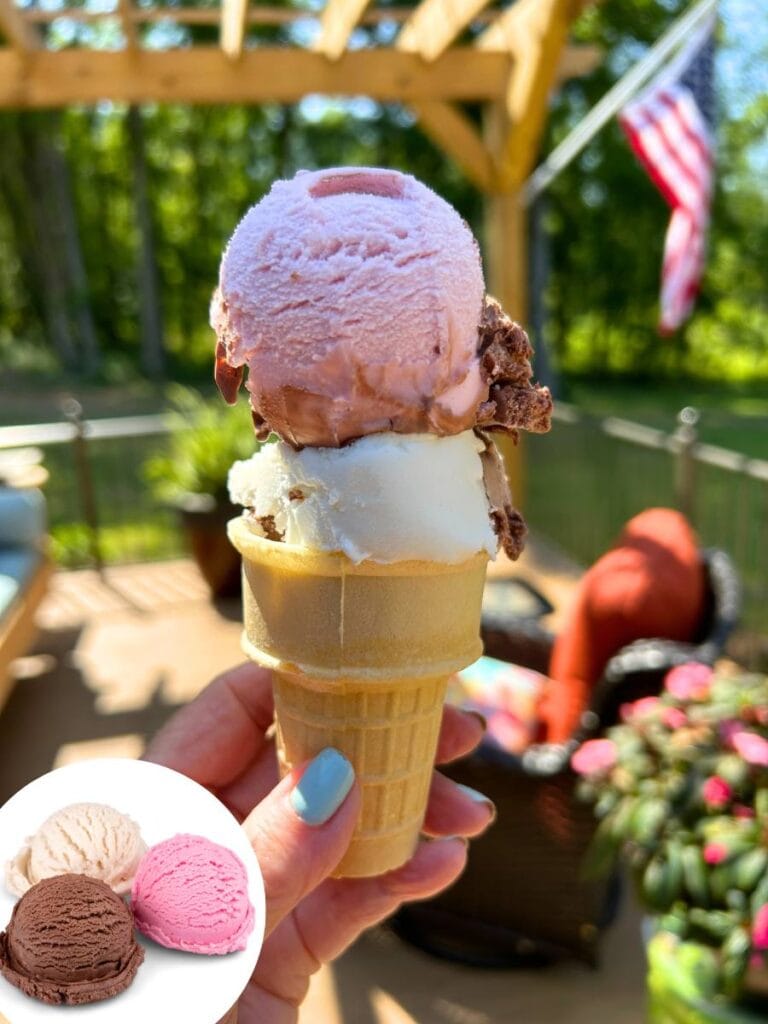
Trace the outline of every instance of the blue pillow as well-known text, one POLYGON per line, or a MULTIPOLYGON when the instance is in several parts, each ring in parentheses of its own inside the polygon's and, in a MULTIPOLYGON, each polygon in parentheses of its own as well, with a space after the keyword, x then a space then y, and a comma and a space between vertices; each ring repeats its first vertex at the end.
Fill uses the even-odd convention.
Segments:
POLYGON ((45 500, 41 491, 34 489, 20 489, 0 487, 0 547, 30 547, 36 545, 46 532, 46 513, 45 500))
POLYGON ((24 588, 39 564, 42 556, 38 552, 27 550, 18 550, 0 549, 0 620, 13 603, 18 595, 24 588))

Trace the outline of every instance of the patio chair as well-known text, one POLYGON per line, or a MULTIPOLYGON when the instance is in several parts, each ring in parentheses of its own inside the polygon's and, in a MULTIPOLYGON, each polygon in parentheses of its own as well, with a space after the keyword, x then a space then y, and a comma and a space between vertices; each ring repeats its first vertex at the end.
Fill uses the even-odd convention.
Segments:
MULTIPOLYGON (((453 779, 489 795, 498 807, 498 819, 491 831, 471 844, 467 870, 452 888, 431 901, 403 908, 392 923, 402 937, 431 952, 468 963, 496 966, 545 961, 565 954, 596 966, 600 932, 612 921, 618 906, 618 879, 614 877, 594 882, 585 882, 581 867, 596 826, 592 808, 575 798, 575 777, 569 768, 570 756, 579 743, 617 721, 621 704, 659 692, 668 669, 691 660, 714 663, 738 619, 741 601, 738 577, 730 558, 719 549, 702 552, 707 591, 706 610, 695 640, 689 643, 648 638, 637 641, 618 651, 608 662, 572 739, 566 744, 540 744, 529 747, 521 756, 511 755, 486 742, 471 756, 444 770, 453 779)), ((546 672, 555 637, 533 620, 521 620, 514 629, 502 629, 496 617, 485 618, 483 632, 487 655, 546 672)))

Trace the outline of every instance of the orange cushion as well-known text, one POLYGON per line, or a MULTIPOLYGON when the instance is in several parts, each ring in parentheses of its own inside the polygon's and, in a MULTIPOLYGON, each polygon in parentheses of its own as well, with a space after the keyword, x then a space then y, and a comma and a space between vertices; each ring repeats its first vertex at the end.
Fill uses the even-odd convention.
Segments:
POLYGON ((550 742, 563 742, 570 738, 609 659, 625 645, 638 639, 660 637, 688 642, 694 638, 705 607, 705 578, 696 537, 684 517, 674 510, 657 508, 642 512, 627 523, 616 546, 597 561, 581 580, 566 625, 554 644, 549 670, 551 681, 539 706, 544 738, 550 742))

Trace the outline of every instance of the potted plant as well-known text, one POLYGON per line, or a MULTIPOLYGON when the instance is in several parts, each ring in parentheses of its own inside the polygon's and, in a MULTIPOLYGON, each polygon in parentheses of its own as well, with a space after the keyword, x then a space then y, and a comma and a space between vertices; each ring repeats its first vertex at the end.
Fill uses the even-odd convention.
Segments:
POLYGON ((214 597, 236 596, 240 591, 240 556, 229 543, 226 533, 226 522, 240 511, 230 502, 227 490, 228 471, 235 460, 249 458, 259 448, 244 405, 229 407, 219 397, 207 399, 193 389, 177 385, 168 390, 172 411, 168 414, 169 436, 165 452, 151 457, 143 469, 157 499, 177 509, 191 551, 214 597))
POLYGON ((586 741, 573 755, 572 766, 581 777, 581 795, 593 801, 600 821, 590 856, 589 871, 607 870, 620 851, 626 857, 641 903, 653 917, 648 938, 650 1019, 658 1024, 765 1021, 768 1017, 768 976, 765 971, 768 948, 768 677, 717 672, 701 664, 687 664, 670 671, 661 696, 644 698, 622 708, 622 723, 608 730, 604 738, 586 741))

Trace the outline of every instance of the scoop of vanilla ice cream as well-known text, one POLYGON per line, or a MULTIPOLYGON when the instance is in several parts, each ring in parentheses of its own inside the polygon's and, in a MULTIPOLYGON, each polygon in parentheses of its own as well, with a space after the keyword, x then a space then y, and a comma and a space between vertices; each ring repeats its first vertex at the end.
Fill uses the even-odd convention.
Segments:
POLYGON ((458 563, 483 550, 493 558, 499 545, 489 515, 481 455, 486 446, 471 430, 455 435, 381 433, 367 436, 341 448, 307 448, 297 451, 283 441, 265 445, 247 461, 235 462, 228 477, 231 500, 250 509, 253 529, 271 539, 317 551, 341 552, 354 562, 419 560, 458 563))
POLYGON ((68 806, 50 816, 26 842, 14 859, 6 863, 6 886, 14 895, 21 896, 31 887, 44 879, 64 874, 83 874, 104 882, 120 895, 129 892, 139 863, 147 848, 140 834, 139 826, 128 816, 107 805, 91 803, 81 803, 68 806))

